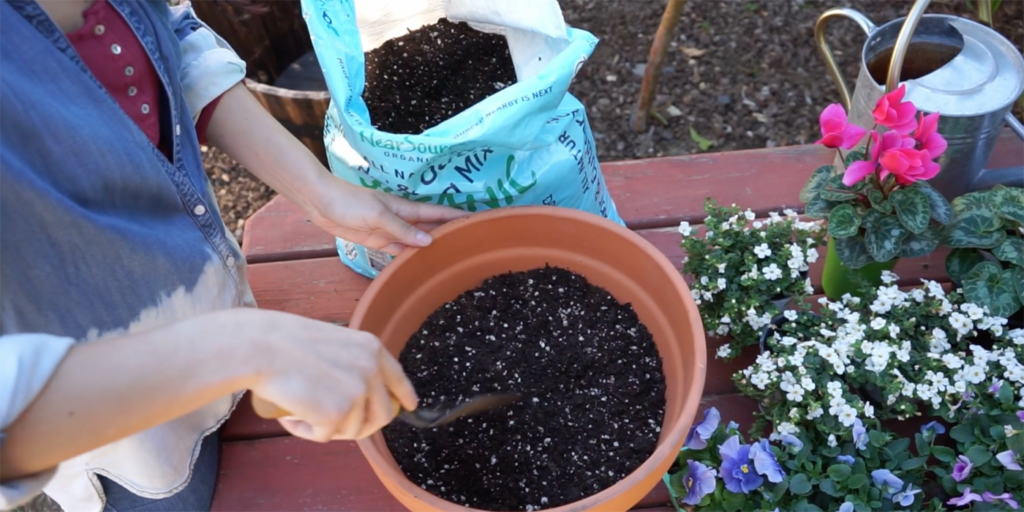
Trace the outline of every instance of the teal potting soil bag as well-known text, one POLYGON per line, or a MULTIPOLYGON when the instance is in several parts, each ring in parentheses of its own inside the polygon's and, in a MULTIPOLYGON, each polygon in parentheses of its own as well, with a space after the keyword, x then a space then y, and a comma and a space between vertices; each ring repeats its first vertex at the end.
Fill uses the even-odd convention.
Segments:
MULTIPOLYGON (((332 98, 325 124, 325 142, 331 173, 350 182, 412 199, 477 211, 508 206, 546 204, 583 210, 622 223, 601 175, 594 140, 583 105, 566 90, 598 42, 591 33, 566 26, 556 0, 302 0, 302 10, 332 98), (465 21, 477 30, 506 36, 518 81, 417 135, 393 134, 378 130, 370 122, 368 109, 362 97, 365 81, 364 53, 420 27, 437 22, 441 17, 453 22, 465 21)), ((366 277, 375 277, 391 259, 386 253, 366 248, 340 238, 336 241, 342 261, 366 277)))

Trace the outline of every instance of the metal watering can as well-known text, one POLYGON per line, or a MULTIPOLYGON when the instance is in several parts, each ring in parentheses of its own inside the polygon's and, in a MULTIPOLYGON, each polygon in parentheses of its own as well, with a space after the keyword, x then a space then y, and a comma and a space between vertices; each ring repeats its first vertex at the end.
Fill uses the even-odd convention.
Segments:
POLYGON ((1005 124, 1024 140, 1024 127, 1011 113, 1012 106, 1024 91, 1024 57, 1010 42, 989 27, 956 16, 923 14, 930 0, 917 0, 906 18, 895 19, 879 27, 863 14, 851 8, 834 8, 823 13, 815 24, 815 43, 838 90, 851 122, 869 129, 874 123, 871 112, 880 96, 897 88, 902 77, 906 86, 905 101, 912 101, 919 110, 928 113, 941 112, 937 131, 947 140, 948 148, 938 161, 941 171, 928 182, 949 200, 971 191, 988 189, 997 184, 1024 188, 1024 166, 988 170, 984 167, 1005 124), (858 24, 868 36, 862 50, 859 75, 852 98, 825 38, 828 22, 841 17, 849 18, 858 24))

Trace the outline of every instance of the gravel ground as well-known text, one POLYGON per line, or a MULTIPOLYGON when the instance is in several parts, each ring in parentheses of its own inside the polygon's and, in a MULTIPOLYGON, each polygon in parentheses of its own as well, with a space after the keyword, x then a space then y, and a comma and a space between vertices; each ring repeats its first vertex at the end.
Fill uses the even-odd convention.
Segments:
MULTIPOLYGON (((854 7, 880 23, 906 14, 913 0, 689 0, 685 6, 658 85, 655 109, 666 122, 652 118, 645 133, 634 133, 629 126, 629 117, 639 89, 650 46, 667 1, 663 0, 559 0, 568 24, 594 33, 602 40, 570 90, 588 107, 601 161, 695 153, 701 150, 690 131, 712 142, 709 152, 812 143, 818 136, 817 115, 824 106, 840 99, 813 45, 813 25, 819 14, 831 7, 854 7)), ((273 192, 212 147, 205 153, 208 171, 216 187, 224 220, 240 239, 245 219, 273 197, 273 192)), ((853 23, 843 20, 832 22, 830 42, 851 83, 855 79, 863 35, 853 23)), ((995 15, 995 28, 1020 48, 1024 47, 1024 0, 1004 0, 995 15)), ((973 4, 965 0, 933 0, 927 12, 955 13, 974 19, 973 4)))

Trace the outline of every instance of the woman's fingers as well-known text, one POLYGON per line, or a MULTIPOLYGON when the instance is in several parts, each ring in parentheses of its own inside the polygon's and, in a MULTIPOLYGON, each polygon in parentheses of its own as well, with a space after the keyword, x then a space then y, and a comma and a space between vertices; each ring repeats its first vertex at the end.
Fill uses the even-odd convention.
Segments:
POLYGON ((386 351, 382 348, 379 356, 382 380, 390 395, 396 398, 404 409, 410 411, 414 411, 418 406, 418 397, 413 385, 406 375, 399 362, 386 351))

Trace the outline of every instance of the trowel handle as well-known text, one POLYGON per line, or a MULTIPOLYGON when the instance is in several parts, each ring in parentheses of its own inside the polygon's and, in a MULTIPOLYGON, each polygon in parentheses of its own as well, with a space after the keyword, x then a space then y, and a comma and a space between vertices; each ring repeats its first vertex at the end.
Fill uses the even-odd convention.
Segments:
POLYGON ((849 113, 852 102, 852 97, 849 89, 844 79, 826 39, 826 31, 829 23, 838 18, 846 18, 852 20, 869 36, 878 28, 866 15, 852 8, 834 8, 826 11, 819 16, 815 24, 814 31, 815 42, 820 56, 824 62, 828 73, 837 87, 843 105, 849 113))
MULTIPOLYGON (((257 415, 265 419, 277 419, 292 416, 292 413, 280 407, 273 403, 263 399, 252 393, 252 406, 257 415)), ((401 405, 395 397, 391 395, 392 415, 392 419, 396 417, 401 410, 401 405)))

